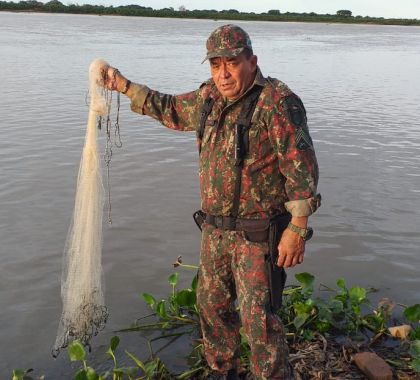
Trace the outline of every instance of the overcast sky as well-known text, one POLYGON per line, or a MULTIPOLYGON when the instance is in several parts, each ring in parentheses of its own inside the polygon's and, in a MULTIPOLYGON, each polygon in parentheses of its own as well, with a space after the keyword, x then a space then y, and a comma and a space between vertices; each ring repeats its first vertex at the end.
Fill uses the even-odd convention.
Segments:
POLYGON ((420 0, 276 0, 255 0, 251 1, 237 0, 143 0, 119 0, 115 1, 105 0, 62 0, 63 3, 74 3, 81 4, 85 3, 107 5, 111 5, 136 4, 151 7, 155 9, 159 9, 167 7, 172 7, 176 9, 183 5, 189 10, 198 9, 215 9, 219 10, 228 9, 236 9, 241 11, 261 13, 273 9, 278 9, 282 12, 310 12, 335 14, 337 10, 344 9, 351 10, 354 16, 358 15, 391 18, 415 18, 420 19, 420 0))

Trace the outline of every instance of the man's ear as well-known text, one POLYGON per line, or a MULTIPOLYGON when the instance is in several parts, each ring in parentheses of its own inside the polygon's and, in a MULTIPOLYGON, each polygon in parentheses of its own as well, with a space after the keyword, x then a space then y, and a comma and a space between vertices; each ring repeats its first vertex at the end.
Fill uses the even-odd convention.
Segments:
POLYGON ((251 61, 252 66, 254 69, 257 65, 258 61, 258 57, 256 55, 252 55, 250 59, 251 61))

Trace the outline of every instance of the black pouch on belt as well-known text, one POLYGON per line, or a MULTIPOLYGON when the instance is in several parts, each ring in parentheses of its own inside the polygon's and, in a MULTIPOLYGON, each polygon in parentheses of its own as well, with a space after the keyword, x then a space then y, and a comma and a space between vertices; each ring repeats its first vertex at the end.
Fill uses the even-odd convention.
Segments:
POLYGON ((202 230, 202 226, 205 221, 206 217, 206 213, 205 213, 201 210, 199 210, 193 213, 193 218, 196 224, 200 231, 202 230))
POLYGON ((285 270, 277 265, 278 255, 279 257, 278 247, 283 231, 286 229, 291 219, 291 214, 281 214, 270 219, 268 235, 268 240, 269 252, 267 256, 266 261, 269 282, 270 292, 270 301, 271 307, 274 312, 281 308, 283 292, 287 276, 285 270))

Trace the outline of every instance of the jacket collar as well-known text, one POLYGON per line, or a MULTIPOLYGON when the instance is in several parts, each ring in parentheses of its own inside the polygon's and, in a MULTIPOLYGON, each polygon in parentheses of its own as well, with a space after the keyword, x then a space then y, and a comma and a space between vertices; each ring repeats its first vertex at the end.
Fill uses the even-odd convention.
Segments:
POLYGON ((251 85, 251 89, 254 85, 264 86, 267 82, 267 79, 265 78, 264 77, 259 67, 260 66, 257 66, 257 70, 255 78, 252 87, 251 85))

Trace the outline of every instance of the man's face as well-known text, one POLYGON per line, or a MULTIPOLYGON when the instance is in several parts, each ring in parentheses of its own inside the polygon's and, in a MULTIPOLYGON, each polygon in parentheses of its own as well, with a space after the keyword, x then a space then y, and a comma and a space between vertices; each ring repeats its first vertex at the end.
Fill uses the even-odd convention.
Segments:
POLYGON ((234 58, 221 57, 211 58, 210 61, 211 74, 217 88, 222 95, 232 101, 237 99, 247 90, 254 80, 257 63, 257 57, 253 55, 247 59, 246 53, 242 53, 234 58))

